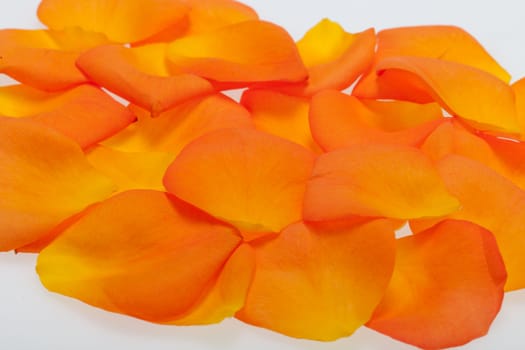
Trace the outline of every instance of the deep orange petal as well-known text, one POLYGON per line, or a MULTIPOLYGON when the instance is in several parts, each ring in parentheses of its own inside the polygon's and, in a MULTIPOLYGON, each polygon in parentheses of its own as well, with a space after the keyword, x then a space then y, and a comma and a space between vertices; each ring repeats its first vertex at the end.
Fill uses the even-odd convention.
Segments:
POLYGON ((134 42, 145 39, 157 33, 179 21, 186 15, 188 8, 182 1, 169 0, 42 0, 37 11, 40 20, 51 29, 58 30, 74 27, 79 27, 85 30, 104 34, 112 41, 122 43, 134 42))
MULTIPOLYGON (((376 63, 388 57, 399 56, 410 56, 434 58, 464 64, 489 73, 507 83, 510 79, 510 75, 488 53, 475 38, 459 27, 438 25, 439 26, 420 26, 393 28, 379 31, 377 35, 377 50, 375 58, 376 63)), ((375 69, 371 69, 369 73, 361 78, 354 90, 354 94, 361 97, 374 98, 382 98, 396 93, 395 86, 389 87, 384 84, 382 77, 376 77, 375 69)), ((388 79, 390 84, 392 79, 388 79)))
POLYGON ((314 139, 326 150, 333 150, 357 144, 372 143, 397 144, 411 146, 419 146, 434 128, 442 122, 442 114, 439 105, 433 103, 427 104, 420 104, 401 101, 387 101, 361 100, 353 96, 349 96, 334 90, 326 90, 317 94, 312 98, 309 113, 310 125, 314 139))
POLYGON ((214 92, 213 86, 206 80, 192 74, 182 74, 174 76, 169 76, 165 63, 164 53, 166 44, 154 44, 131 49, 115 45, 97 47, 81 55, 77 61, 77 66, 95 83, 141 107, 150 110, 155 115, 177 104, 196 96, 214 92))
POLYGON ((315 228, 299 223, 289 226, 277 238, 256 245, 256 272, 245 306, 236 316, 242 321, 273 330, 295 337, 322 340, 332 340, 351 334, 368 320, 381 298, 390 278, 394 261, 395 244, 394 235, 389 224, 384 221, 374 221, 357 226, 342 226, 330 230, 315 228))
POLYGON ((188 314, 172 323, 179 325, 206 324, 217 323, 227 317, 233 316, 236 312, 242 308, 245 303, 248 290, 251 284, 255 267, 255 256, 253 248, 249 245, 245 243, 239 246, 232 254, 224 266, 214 285, 199 304, 186 313, 188 314))
POLYGON ((506 274, 504 265, 495 240, 490 232, 472 223, 461 221, 446 221, 416 236, 408 236, 398 240, 394 273, 383 300, 366 326, 401 341, 426 349, 440 349, 461 345, 486 334, 501 305, 506 274))
MULTIPOLYGON (((508 85, 497 78, 481 70, 457 63, 431 58, 401 56, 387 58, 380 61, 377 66, 378 71, 396 71, 408 74, 410 78, 419 81, 417 90, 422 89, 451 114, 459 117, 478 129, 485 131, 501 132, 519 134, 521 130, 517 116, 513 91, 508 85)), ((398 86, 403 86, 403 77, 395 76, 390 78, 383 76, 385 80, 392 81, 398 86)), ((409 85, 404 88, 404 94, 412 93, 409 85)))
POLYGON ((171 64, 170 67, 174 73, 188 73, 195 74, 220 83, 225 87, 240 87, 255 83, 284 82, 297 82, 306 79, 307 73, 292 38, 284 29, 272 23, 261 21, 246 21, 225 27, 212 32, 195 35, 176 40, 168 46, 167 56, 171 64))
POLYGON ((251 232, 278 232, 286 226, 301 219, 301 209, 306 183, 310 175, 313 163, 313 154, 305 148, 283 139, 259 131, 243 128, 245 129, 225 129, 206 134, 187 146, 167 170, 164 183, 168 191, 180 198, 223 220, 231 223, 242 230, 247 240, 251 232))
POLYGON ((46 127, 23 120, 0 118, 0 238, 0 250, 6 251, 17 248, 37 240, 45 235, 64 220, 88 206, 105 198, 111 194, 114 188, 112 183, 89 166, 81 150, 73 141, 46 127))
POLYGON ((100 90, 89 85, 82 85, 65 92, 57 92, 53 93, 41 91, 24 85, 14 85, 12 86, 0 87, 0 115, 11 117, 24 117, 47 126, 76 141, 82 148, 86 148, 109 137, 126 127, 136 119, 130 111, 100 90))
POLYGON ((347 217, 352 215, 371 216, 381 216, 400 219, 441 216, 458 209, 459 203, 447 190, 437 171, 429 159, 419 149, 403 146, 368 144, 350 147, 323 154, 317 158, 312 177, 307 186, 304 203, 304 220, 321 221, 347 217))
POLYGON ((168 322, 178 319, 198 301, 202 294, 217 278, 224 264, 241 240, 232 228, 213 219, 205 214, 165 193, 153 191, 130 191, 116 195, 95 208, 65 231, 38 256, 37 270, 44 286, 50 290, 79 299, 89 304, 111 311, 118 312, 155 322, 168 322))
POLYGON ((139 118, 138 122, 132 125, 113 137, 105 141, 104 145, 126 152, 164 152, 176 155, 185 146, 194 139, 211 131, 226 128, 252 128, 253 124, 248 111, 230 98, 220 94, 216 94, 208 96, 195 98, 162 113, 157 118, 151 118, 148 112, 137 107, 130 108, 139 118))
POLYGON ((310 104, 308 99, 301 97, 290 96, 276 91, 268 90, 253 90, 251 89, 244 92, 241 99, 241 104, 249 110, 254 121, 256 127, 260 130, 282 137, 299 144, 315 152, 320 152, 320 148, 313 139, 310 129, 308 113, 310 104))
POLYGON ((304 37, 296 43, 302 59, 308 69, 309 77, 303 84, 279 87, 279 91, 294 95, 311 96, 324 89, 333 89, 342 90, 348 87, 362 74, 369 68, 373 61, 375 45, 375 31, 371 29, 355 34, 347 33, 340 25, 325 18, 306 33, 304 37))

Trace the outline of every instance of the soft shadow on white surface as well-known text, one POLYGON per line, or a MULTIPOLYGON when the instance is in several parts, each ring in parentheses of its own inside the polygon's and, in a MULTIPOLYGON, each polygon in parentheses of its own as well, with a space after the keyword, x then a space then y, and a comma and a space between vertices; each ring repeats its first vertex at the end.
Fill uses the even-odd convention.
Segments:
MULTIPOLYGON (((346 349, 369 350, 408 350, 413 348, 363 328, 351 337, 330 343, 324 343, 292 339, 272 332, 248 326, 234 320, 228 320, 218 325, 202 327, 173 327, 156 325, 95 309, 75 300, 47 292, 40 284, 34 269, 35 255, 17 255, 0 253, 0 349, 27 350, 39 349, 68 350, 120 349, 139 350, 189 349, 194 350, 335 350, 346 349)), ((274 21, 287 29, 297 39, 324 16, 340 22, 348 31, 360 31, 369 27, 381 28, 421 24, 453 24, 463 27, 476 37, 488 50, 516 79, 525 75, 525 27, 523 2, 512 0, 488 1, 473 1, 443 0, 439 1, 391 0, 342 1, 338 0, 304 1, 292 0, 248 0, 244 2, 254 7, 264 19, 274 21)), ((458 349, 465 350, 525 350, 525 290, 506 294, 503 306, 488 335, 458 349)), ((0 5, 0 28, 40 28, 35 12, 39 0, 23 0, 13 1, 1 0, 0 5)))

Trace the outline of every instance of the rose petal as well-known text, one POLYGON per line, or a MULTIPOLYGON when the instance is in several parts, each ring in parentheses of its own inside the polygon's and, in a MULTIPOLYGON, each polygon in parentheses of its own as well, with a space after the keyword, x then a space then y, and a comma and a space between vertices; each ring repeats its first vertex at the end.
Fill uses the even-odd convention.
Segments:
POLYGON ((317 153, 321 151, 319 147, 313 139, 310 130, 308 114, 310 104, 308 99, 300 97, 286 95, 276 91, 268 90, 250 90, 244 92, 241 99, 241 104, 249 110, 254 121, 256 128, 274 135, 282 137, 299 144, 317 153))
POLYGON ((43 284, 49 290, 73 297, 92 305, 111 311, 118 312, 155 322, 169 322, 181 317, 197 302, 210 283, 214 283, 223 265, 239 243, 240 238, 233 229, 211 218, 205 214, 165 193, 153 191, 128 191, 115 196, 96 207, 64 232, 38 256, 37 270, 43 284))
MULTIPOLYGON (((459 117, 476 128, 481 130, 520 134, 521 129, 519 124, 515 107, 514 94, 511 88, 505 83, 493 76, 480 70, 464 65, 432 58, 406 57, 390 57, 379 62, 377 66, 379 71, 389 70, 400 71, 419 81, 420 88, 427 93, 451 114, 459 117)), ((403 80, 387 80, 394 82, 398 86, 403 86, 403 80)), ((411 93, 410 85, 406 87, 404 94, 411 93)))
POLYGON ((148 112, 135 106, 130 109, 138 116, 139 120, 118 134, 102 143, 112 148, 128 152, 164 152, 176 155, 185 146, 190 142, 200 136, 211 131, 226 128, 252 128, 253 124, 248 111, 231 99, 221 94, 216 94, 208 96, 195 98, 162 113, 157 118, 151 118, 148 112))
POLYGON ((0 88, 0 115, 12 117, 25 117, 49 127, 76 141, 83 149, 105 139, 123 129, 136 119, 132 113, 102 91, 89 85, 82 85, 65 92, 57 93, 44 92, 24 85, 13 85, 0 88))
POLYGON ((5 251, 18 248, 41 238, 64 220, 88 206, 105 198, 111 194, 114 188, 112 183, 89 166, 80 148, 72 141, 50 129, 28 121, 3 118, 0 121, 0 242, 0 250, 5 251))
POLYGON ((374 221, 356 226, 343 226, 329 230, 310 227, 302 223, 293 224, 287 228, 275 239, 256 244, 256 273, 245 306, 236 316, 242 321, 273 330, 295 337, 322 340, 332 340, 352 334, 358 327, 368 320, 381 298, 390 278, 394 261, 395 242, 393 231, 385 221, 374 221))
POLYGON ((490 232, 472 223, 461 221, 445 221, 431 229, 415 236, 408 236, 398 240, 394 273, 383 300, 366 326, 402 341, 426 349, 440 349, 461 345, 486 334, 501 305, 506 274, 504 265, 495 240, 490 232))
POLYGON ((307 73, 293 40, 285 30, 272 23, 260 21, 247 21, 224 27, 213 32, 190 36, 174 41, 168 46, 167 55, 173 73, 188 73, 195 74, 220 83, 222 88, 228 88, 241 87, 256 83, 287 82, 297 82, 306 79, 307 73))
POLYGON ((313 138, 327 151, 364 143, 374 143, 395 144, 411 146, 418 146, 434 128, 442 122, 442 115, 440 107, 436 104, 419 104, 402 101, 385 101, 363 100, 332 90, 325 90, 315 95, 311 101, 309 117, 313 138))
POLYGON ((429 159, 418 149, 402 146, 369 144, 355 146, 323 154, 317 158, 311 179, 308 184, 304 201, 304 220, 321 221, 347 217, 352 215, 369 216, 381 216, 399 219, 440 216, 450 213, 458 208, 459 203, 447 190, 437 171, 429 159))
POLYGON ((207 80, 191 74, 182 74, 174 76, 169 76, 165 63, 164 52, 167 44, 154 44, 131 49, 116 45, 100 46, 81 55, 77 61, 77 65, 92 81, 118 95, 143 108, 150 110, 155 115, 177 104, 196 96, 212 93, 214 90, 212 86, 207 80))
POLYGON ((72 27, 79 27, 85 30, 104 34, 112 41, 122 43, 134 42, 145 39, 159 32, 182 19, 186 15, 188 8, 182 1, 170 0, 86 0, 42 0, 39 6, 37 14, 42 23, 54 30, 60 30, 72 27))
POLYGON ((302 39, 298 41, 297 46, 302 59, 308 69, 309 77, 308 81, 297 85, 278 87, 279 91, 294 95, 311 96, 324 89, 333 89, 342 90, 350 86, 373 62, 375 43, 375 33, 373 29, 354 34, 348 33, 338 24, 325 18, 308 31, 302 39))
POLYGON ((313 154, 304 148, 281 138, 254 130, 245 129, 223 129, 204 135, 187 146, 167 170, 164 181, 167 190, 182 199, 221 219, 231 223, 243 231, 243 235, 249 240, 250 232, 278 232, 290 223, 300 220, 302 201, 307 181, 310 175, 313 163, 313 154))
POLYGON ((148 189, 164 191, 164 187, 162 181, 165 171, 174 159, 174 155, 168 153, 154 152, 125 152, 116 150, 102 146, 97 146, 90 149, 87 153, 87 158, 89 162, 93 167, 113 181, 116 185, 118 191, 122 191, 136 189, 148 189))

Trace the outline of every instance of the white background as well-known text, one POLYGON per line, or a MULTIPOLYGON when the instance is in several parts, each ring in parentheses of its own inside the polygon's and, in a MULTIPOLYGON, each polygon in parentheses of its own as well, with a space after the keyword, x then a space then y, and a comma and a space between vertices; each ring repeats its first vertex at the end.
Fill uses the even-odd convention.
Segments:
MULTIPOLYGON (((40 285, 34 269, 35 256, 0 253, 0 349, 27 350, 39 349, 68 350, 116 349, 137 350, 191 349, 196 350, 249 350, 253 349, 316 350, 354 349, 361 350, 399 350, 414 349, 362 327, 351 337, 330 343, 322 343, 294 339, 229 320, 217 325, 202 327, 172 327, 155 325, 91 308, 75 300, 49 293, 40 285)), ((398 0, 328 0, 316 1, 276 0, 246 0, 245 2, 255 8, 263 19, 271 20, 285 27, 297 39, 310 27, 325 16, 341 23, 348 31, 355 32, 370 27, 381 28, 421 24, 454 24, 463 27, 477 38, 513 76, 515 80, 525 75, 525 9, 520 0, 478 1, 444 0, 436 1, 398 0)), ((503 306, 488 335, 457 349, 468 350, 520 350, 525 349, 525 290, 506 294, 503 306)), ((37 0, 0 1, 0 28, 34 28, 40 26, 35 15, 37 0)))

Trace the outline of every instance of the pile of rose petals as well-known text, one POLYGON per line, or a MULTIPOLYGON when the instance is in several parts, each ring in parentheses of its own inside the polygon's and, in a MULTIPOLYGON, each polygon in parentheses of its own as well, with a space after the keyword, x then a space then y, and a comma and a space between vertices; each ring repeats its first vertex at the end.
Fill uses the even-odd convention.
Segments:
POLYGON ((37 270, 44 287, 103 309, 158 323, 180 325, 209 324, 231 317, 294 337, 328 341, 347 336, 363 325, 396 339, 428 350, 456 346, 485 334, 500 308, 504 292, 525 288, 525 79, 509 85, 510 75, 466 32, 454 26, 421 26, 349 33, 337 23, 322 19, 297 42, 279 25, 261 20, 253 9, 232 0, 42 0, 37 13, 46 30, 5 29, 0 31, 0 71, 19 83, 0 87, 0 250, 39 253, 37 270), (395 231, 408 223, 414 234, 396 239, 395 231), (243 89, 239 103, 226 95, 230 89, 243 89))

